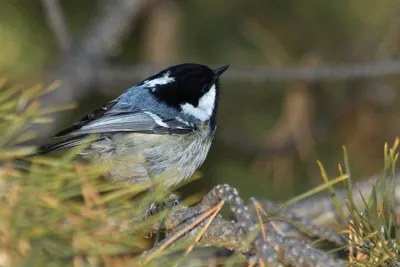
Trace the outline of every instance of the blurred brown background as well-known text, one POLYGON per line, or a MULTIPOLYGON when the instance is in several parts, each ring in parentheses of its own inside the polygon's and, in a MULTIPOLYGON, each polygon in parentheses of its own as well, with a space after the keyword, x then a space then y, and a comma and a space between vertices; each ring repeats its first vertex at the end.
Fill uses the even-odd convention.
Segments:
POLYGON ((202 169, 203 177, 185 187, 185 194, 200 190, 207 191, 217 183, 228 183, 240 189, 242 197, 261 196, 277 200, 284 200, 322 182, 316 163, 317 158, 322 161, 331 175, 337 175, 336 166, 342 159, 341 145, 347 145, 355 177, 365 178, 380 171, 383 165, 383 143, 392 141, 399 133, 400 61, 396 61, 400 50, 400 2, 393 0, 367 1, 363 0, 309 1, 287 0, 264 1, 260 0, 189 0, 185 1, 159 0, 84 0, 80 1, 60 0, 1 0, 0 5, 0 75, 7 77, 11 84, 31 85, 38 82, 62 81, 61 89, 42 99, 44 106, 78 102, 79 108, 73 111, 58 114, 55 125, 40 129, 41 142, 56 131, 120 94, 133 84, 168 65, 185 62, 194 62, 217 66, 231 63, 231 69, 223 76, 217 137, 205 165, 202 169))

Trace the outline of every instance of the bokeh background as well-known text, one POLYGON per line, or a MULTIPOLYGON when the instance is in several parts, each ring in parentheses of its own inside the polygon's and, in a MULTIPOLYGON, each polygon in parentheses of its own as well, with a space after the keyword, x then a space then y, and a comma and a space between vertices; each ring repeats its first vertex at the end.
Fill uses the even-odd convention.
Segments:
POLYGON ((342 144, 348 148, 354 177, 366 178, 381 171, 383 164, 383 144, 394 140, 400 129, 400 78, 400 64, 397 60, 400 50, 400 2, 395 0, 338 0, 334 1, 262 0, 189 0, 185 1, 163 0, 1 0, 0 5, 0 75, 8 78, 10 84, 30 86, 40 82, 47 84, 58 79, 63 83, 58 90, 43 99, 44 106, 78 103, 78 109, 57 115, 54 125, 41 126, 36 142, 41 143, 53 133, 120 94, 131 85, 169 65, 185 62, 194 62, 217 66, 231 64, 231 68, 222 79, 222 89, 218 119, 218 133, 206 163, 201 170, 203 177, 185 186, 180 191, 185 194, 208 190, 218 183, 228 183, 239 189, 245 199, 251 196, 264 197, 276 200, 284 200, 323 182, 315 160, 321 160, 331 176, 337 175, 337 164, 342 162, 342 144))

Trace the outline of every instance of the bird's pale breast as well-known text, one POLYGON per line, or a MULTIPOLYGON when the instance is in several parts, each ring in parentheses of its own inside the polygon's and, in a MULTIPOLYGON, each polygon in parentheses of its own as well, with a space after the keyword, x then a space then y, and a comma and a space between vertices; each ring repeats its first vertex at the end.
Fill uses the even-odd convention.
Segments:
POLYGON ((192 133, 180 135, 160 135, 136 133, 119 133, 99 141, 93 143, 85 152, 85 157, 97 163, 112 163, 113 167, 106 177, 112 181, 133 184, 142 182, 147 180, 151 177, 155 177, 161 176, 164 184, 167 188, 179 183, 193 174, 203 163, 210 148, 213 137, 209 134, 208 125, 203 125, 204 129, 193 131, 192 133))

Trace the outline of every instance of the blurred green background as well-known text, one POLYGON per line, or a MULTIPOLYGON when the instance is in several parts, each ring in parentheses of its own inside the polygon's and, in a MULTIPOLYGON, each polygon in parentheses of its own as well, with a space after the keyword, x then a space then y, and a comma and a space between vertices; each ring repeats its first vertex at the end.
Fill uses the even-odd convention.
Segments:
MULTIPOLYGON (((365 178, 382 170, 384 142, 392 142, 399 133, 400 125, 399 91, 400 79, 395 75, 367 78, 329 79, 312 82, 290 79, 277 81, 257 82, 249 75, 248 79, 235 80, 222 78, 222 90, 218 118, 218 133, 207 160, 201 171, 204 176, 179 190, 184 194, 208 190, 218 183, 228 183, 238 188, 245 199, 250 196, 265 197, 276 200, 284 200, 322 182, 316 160, 321 160, 331 175, 337 175, 337 164, 342 161, 342 145, 347 145, 355 177, 365 178)), ((145 7, 138 11, 125 34, 107 57, 107 66, 131 67, 147 65, 165 66, 183 62, 196 62, 214 66, 230 64, 233 70, 255 67, 330 66, 397 59, 400 49, 400 2, 393 0, 367 1, 363 0, 309 1, 283 0, 266 1, 258 0, 196 0, 178 1, 164 0, 160 1, 142 1, 145 7)), ((0 5, 0 75, 8 78, 10 83, 30 85, 46 80, 48 73, 62 62, 62 52, 55 36, 44 0, 1 0, 0 5)), ((53 132, 117 96, 145 76, 128 76, 126 80, 88 86, 92 89, 73 100, 79 103, 79 108, 59 122, 53 132)), ((106 1, 110 6, 120 1, 95 0, 59 1, 72 42, 80 40, 99 15, 99 9, 106 1)))

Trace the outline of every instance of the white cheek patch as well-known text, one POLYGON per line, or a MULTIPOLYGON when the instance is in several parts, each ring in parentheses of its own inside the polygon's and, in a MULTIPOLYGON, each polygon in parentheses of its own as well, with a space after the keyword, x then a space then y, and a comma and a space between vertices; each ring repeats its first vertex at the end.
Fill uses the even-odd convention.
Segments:
POLYGON ((209 91, 205 94, 199 99, 198 107, 194 107, 192 104, 186 103, 182 105, 181 104, 182 112, 184 113, 192 116, 200 120, 201 121, 206 121, 210 119, 215 105, 216 97, 216 89, 215 85, 212 85, 209 91))
POLYGON ((143 85, 147 87, 154 87, 158 85, 164 85, 175 81, 175 79, 169 76, 169 72, 167 72, 161 77, 150 80, 146 80, 143 85))

